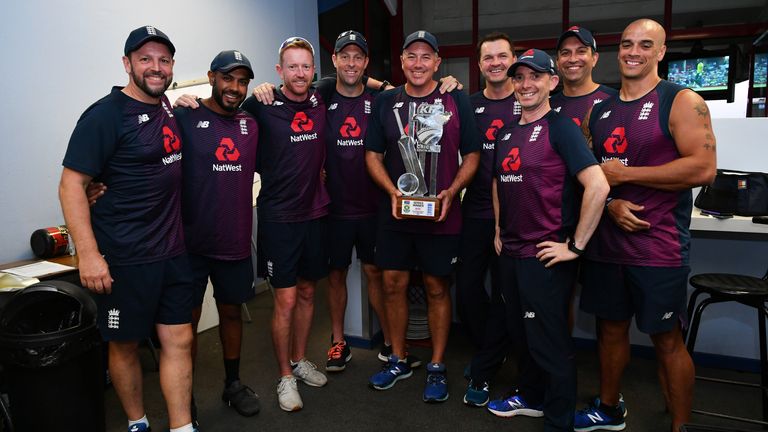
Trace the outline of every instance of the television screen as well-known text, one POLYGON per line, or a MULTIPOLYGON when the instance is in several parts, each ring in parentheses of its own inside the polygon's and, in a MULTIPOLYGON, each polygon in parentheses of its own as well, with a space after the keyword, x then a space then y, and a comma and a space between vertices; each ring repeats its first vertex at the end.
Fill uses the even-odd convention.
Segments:
POLYGON ((766 88, 766 78, 768 74, 768 53, 763 53, 755 55, 754 70, 754 88, 766 88))
POLYGON ((690 88, 695 91, 704 91, 727 90, 729 82, 729 56, 725 56, 694 58, 675 60, 668 61, 668 80, 674 83, 690 88))

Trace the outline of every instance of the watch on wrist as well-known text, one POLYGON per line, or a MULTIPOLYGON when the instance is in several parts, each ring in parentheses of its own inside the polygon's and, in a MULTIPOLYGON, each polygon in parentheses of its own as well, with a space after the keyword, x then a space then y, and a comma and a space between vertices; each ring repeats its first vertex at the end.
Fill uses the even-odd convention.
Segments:
POLYGON ((571 239, 568 244, 568 249, 572 252, 576 254, 577 256, 581 256, 584 252, 584 250, 577 247, 574 239, 571 239))
POLYGON ((385 80, 384 80, 381 85, 379 89, 379 91, 383 91, 386 90, 387 87, 391 85, 389 81, 385 80))

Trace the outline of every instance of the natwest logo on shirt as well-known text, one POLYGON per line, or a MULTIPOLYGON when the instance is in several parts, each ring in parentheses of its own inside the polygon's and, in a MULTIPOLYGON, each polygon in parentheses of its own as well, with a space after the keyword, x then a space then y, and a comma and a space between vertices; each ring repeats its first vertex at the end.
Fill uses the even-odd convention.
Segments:
POLYGON ((307 132, 312 130, 314 126, 314 122, 310 119, 308 117, 305 112, 297 112, 294 117, 291 123, 291 128, 293 131, 298 133, 303 132, 307 132))
POLYGON ((344 121, 340 128, 340 134, 345 138, 355 138, 359 137, 361 133, 361 129, 357 123, 356 118, 349 116, 344 121))
POLYGON ((501 119, 494 119, 490 124, 488 128, 485 133, 485 137, 490 141, 496 140, 496 135, 499 129, 505 125, 501 119))
POLYGON ((513 147, 504 159, 501 164, 503 172, 511 174, 503 174, 499 176, 499 181, 504 183, 519 182, 523 182, 523 175, 512 174, 512 172, 518 171, 521 165, 521 160, 519 151, 519 147, 513 147))
POLYGON ((220 161, 236 161, 239 159, 240 153, 231 138, 226 137, 221 139, 220 143, 215 152, 215 157, 220 161))
POLYGON ((179 151, 181 148, 181 141, 179 137, 175 135, 169 126, 163 126, 162 130, 163 136, 163 145, 165 152, 170 155, 162 158, 163 165, 167 165, 176 162, 182 159, 182 155, 179 151))
POLYGON ((625 134, 625 127, 616 127, 611 133, 611 135, 604 141, 603 146, 604 150, 608 153, 614 153, 622 154, 626 151, 628 144, 625 134))

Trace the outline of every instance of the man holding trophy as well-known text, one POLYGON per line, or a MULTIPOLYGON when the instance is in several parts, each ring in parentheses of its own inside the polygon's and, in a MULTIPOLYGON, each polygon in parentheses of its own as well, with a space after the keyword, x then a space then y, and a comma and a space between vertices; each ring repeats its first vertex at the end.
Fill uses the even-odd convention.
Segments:
POLYGON ((376 248, 376 264, 383 269, 385 309, 390 328, 393 352, 384 368, 370 378, 370 385, 377 390, 390 389, 398 380, 410 377, 412 372, 406 361, 405 339, 408 317, 407 289, 411 270, 417 267, 422 271, 428 304, 428 319, 433 347, 431 362, 427 365, 427 381, 423 396, 424 402, 442 402, 448 398, 446 371, 443 359, 451 321, 449 279, 458 255, 461 216, 458 193, 470 181, 478 166, 480 145, 470 101, 466 94, 456 91, 441 95, 438 90, 438 82, 433 78, 440 65, 437 39, 430 33, 422 30, 413 33, 406 38, 401 56, 401 63, 407 84, 381 94, 375 101, 366 138, 366 162, 373 181, 386 192, 387 197, 380 207, 379 231, 376 248))

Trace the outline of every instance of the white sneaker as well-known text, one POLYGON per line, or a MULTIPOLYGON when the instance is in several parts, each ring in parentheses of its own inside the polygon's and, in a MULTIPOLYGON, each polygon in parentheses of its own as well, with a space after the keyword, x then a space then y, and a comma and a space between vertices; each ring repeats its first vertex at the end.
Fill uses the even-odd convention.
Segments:
POLYGON ((295 378, 291 376, 282 376, 278 382, 277 391, 280 408, 289 412, 301 410, 303 407, 303 403, 301 398, 297 389, 297 383, 295 378))
POLYGON ((292 362, 293 374, 295 378, 302 381, 308 385, 316 387, 323 387, 327 382, 327 377, 317 369, 316 365, 305 359, 301 359, 297 364, 292 362))

